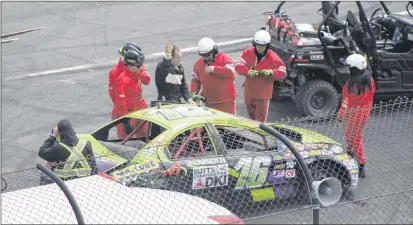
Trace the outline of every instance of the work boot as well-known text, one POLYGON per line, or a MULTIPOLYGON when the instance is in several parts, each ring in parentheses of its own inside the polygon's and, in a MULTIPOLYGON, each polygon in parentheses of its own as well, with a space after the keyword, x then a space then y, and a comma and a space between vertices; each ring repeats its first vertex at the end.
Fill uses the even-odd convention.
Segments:
POLYGON ((366 177, 365 164, 363 163, 364 164, 359 164, 359 177, 361 178, 365 178, 366 177))

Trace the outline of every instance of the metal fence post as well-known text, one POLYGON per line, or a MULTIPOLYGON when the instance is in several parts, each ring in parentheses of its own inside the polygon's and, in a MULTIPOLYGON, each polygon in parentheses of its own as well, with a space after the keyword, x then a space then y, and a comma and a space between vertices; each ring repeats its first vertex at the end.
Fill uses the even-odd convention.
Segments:
POLYGON ((306 178, 308 187, 310 191, 311 199, 311 204, 313 219, 313 224, 319 224, 319 213, 320 203, 317 197, 315 196, 314 191, 312 187, 313 179, 310 170, 301 155, 290 140, 285 136, 276 130, 262 123, 261 122, 260 127, 261 129, 269 133, 278 139, 286 145, 291 151, 297 160, 300 166, 303 170, 305 178, 306 178))
POLYGON ((83 216, 79 207, 74 197, 62 179, 52 172, 51 170, 40 164, 37 164, 36 167, 42 172, 48 176, 58 185, 65 195, 69 202, 73 210, 75 215, 78 222, 78 224, 84 225, 85 224, 83 216))

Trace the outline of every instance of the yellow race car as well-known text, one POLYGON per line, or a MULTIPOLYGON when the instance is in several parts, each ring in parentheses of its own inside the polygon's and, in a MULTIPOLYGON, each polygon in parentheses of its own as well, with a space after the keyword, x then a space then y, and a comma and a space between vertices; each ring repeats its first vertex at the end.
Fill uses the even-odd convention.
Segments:
MULTIPOLYGON (((266 201, 295 197, 310 194, 302 187, 306 187, 302 171, 293 155, 285 145, 273 136, 261 129, 258 122, 238 116, 229 114, 206 107, 186 104, 169 104, 152 107, 132 113, 109 123, 90 134, 78 134, 78 138, 90 141, 97 160, 97 168, 118 182, 128 186, 166 189, 202 197, 220 204, 231 204, 266 201), (134 121, 136 126, 133 132, 124 139, 118 139, 116 126, 126 120, 134 121)), ((341 181, 344 192, 357 188, 358 178, 358 166, 354 159, 345 152, 339 143, 319 133, 296 127, 273 123, 265 124, 277 130, 292 140, 311 170, 315 180, 320 180, 327 177, 336 177, 341 181)))

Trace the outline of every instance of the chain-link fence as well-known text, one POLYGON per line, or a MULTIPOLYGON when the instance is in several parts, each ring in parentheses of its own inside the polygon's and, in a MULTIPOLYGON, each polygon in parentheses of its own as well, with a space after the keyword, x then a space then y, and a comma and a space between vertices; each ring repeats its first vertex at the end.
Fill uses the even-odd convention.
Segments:
MULTIPOLYGON (((246 223, 281 223, 313 223, 310 190, 302 167, 286 143, 256 127, 256 122, 246 126, 248 119, 242 123, 233 118, 229 124, 221 119, 198 127, 190 127, 170 139, 161 135, 151 146, 141 138, 130 139, 123 146, 113 142, 100 141, 94 145, 108 148, 113 154, 96 156, 94 161, 88 160, 89 165, 95 165, 93 172, 105 171, 108 176, 90 176, 70 180, 65 182, 75 198, 86 223, 212 223, 217 221, 221 223, 235 223, 240 220, 246 223)), ((336 115, 319 118, 304 118, 267 124, 292 141, 298 153, 307 166, 314 182, 333 177, 341 183, 342 191, 336 204, 320 210, 320 223, 405 223, 412 223, 413 187, 412 179, 413 139, 412 99, 400 98, 394 101, 377 105, 373 108, 349 112, 337 121, 336 115), (364 163, 367 177, 360 178, 360 165, 364 163)), ((2 191, 2 223, 77 223, 73 210, 62 191, 49 178, 36 169, 2 174, 8 189, 2 191)), ((332 180, 320 184, 318 191, 322 204, 335 203, 334 197, 337 190, 332 180)), ((82 163, 76 163, 76 168, 82 168, 82 163)), ((52 165, 55 171, 60 165, 52 165)))

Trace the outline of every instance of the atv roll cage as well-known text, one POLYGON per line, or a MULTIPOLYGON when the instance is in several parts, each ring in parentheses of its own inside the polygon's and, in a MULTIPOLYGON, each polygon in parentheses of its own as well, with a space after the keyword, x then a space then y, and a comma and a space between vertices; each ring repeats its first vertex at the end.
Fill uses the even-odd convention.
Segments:
MULTIPOLYGON (((358 47, 365 53, 369 56, 368 59, 372 68, 376 67, 375 63, 377 59, 376 44, 371 26, 363 8, 360 1, 356 1, 357 6, 359 11, 359 15, 361 23, 358 22, 354 14, 349 10, 346 21, 345 26, 342 33, 346 33, 347 29, 351 32, 362 31, 365 25, 368 35, 364 35, 363 42, 364 46, 359 45, 360 40, 350 40, 350 44, 354 44, 354 47, 358 47)), ((344 23, 333 17, 332 16, 335 10, 337 12, 340 1, 336 1, 332 6, 323 19, 318 28, 317 33, 319 39, 321 43, 326 54, 327 62, 333 67, 338 79, 337 79, 339 83, 342 87, 345 83, 345 80, 333 61, 333 57, 329 51, 328 46, 336 46, 341 43, 347 48, 349 43, 344 43, 343 37, 334 37, 337 39, 332 42, 328 43, 324 37, 325 34, 321 31, 322 26, 327 26, 327 21, 332 21, 343 24, 344 23)), ((391 13, 390 12, 387 7, 383 7, 387 13, 391 13)), ((352 39, 352 33, 347 36, 352 39)), ((382 6, 385 3, 381 2, 382 6)), ((355 51, 352 48, 351 51, 355 51)))
POLYGON ((408 14, 412 17, 413 17, 413 14, 410 12, 409 7, 410 5, 412 8, 412 12, 413 10, 413 1, 409 1, 407 5, 406 6, 406 10, 408 14))

